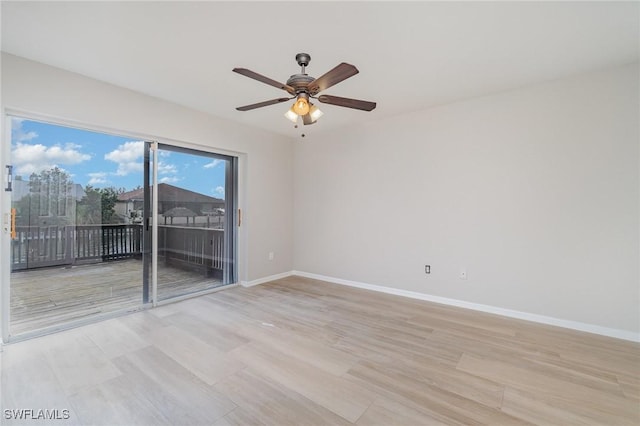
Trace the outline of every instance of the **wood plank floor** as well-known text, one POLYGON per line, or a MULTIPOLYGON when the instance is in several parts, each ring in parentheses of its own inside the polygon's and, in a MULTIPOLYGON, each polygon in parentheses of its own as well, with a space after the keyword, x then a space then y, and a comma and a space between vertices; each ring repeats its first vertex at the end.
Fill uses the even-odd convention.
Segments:
MULTIPOLYGON (((69 267, 52 267, 20 271, 11 273, 11 334, 15 335, 96 315, 140 306, 142 302, 142 260, 128 259, 69 267)), ((159 261, 158 272, 158 299, 163 300, 177 296, 220 286, 221 282, 204 276, 202 272, 190 271, 165 265, 159 261)))
POLYGON ((497 425, 514 424, 567 425, 640 425, 640 345, 624 341, 296 277, 291 277, 250 288, 238 287, 57 334, 5 346, 2 354, 1 401, 5 424, 18 424, 6 418, 6 409, 47 409, 69 410, 70 418, 55 424, 153 425, 168 424, 237 425, 497 425))

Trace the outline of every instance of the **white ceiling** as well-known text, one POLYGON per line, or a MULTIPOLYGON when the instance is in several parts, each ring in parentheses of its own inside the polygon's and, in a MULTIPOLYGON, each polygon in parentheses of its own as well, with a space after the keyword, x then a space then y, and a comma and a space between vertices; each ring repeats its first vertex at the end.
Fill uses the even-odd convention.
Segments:
POLYGON ((300 133, 282 116, 289 104, 281 104, 247 112, 237 112, 234 107, 284 96, 285 92, 231 72, 233 67, 244 67, 281 82, 300 70, 294 59, 296 53, 307 52, 313 57, 307 72, 316 78, 342 61, 356 65, 361 73, 322 93, 378 102, 378 108, 370 113, 327 105, 319 105, 326 114, 314 125, 303 128, 308 133, 374 120, 453 101, 478 96, 597 69, 639 61, 639 2, 406 2, 37 2, 3 2, 2 7, 2 51, 59 67, 238 122, 290 136, 300 133))

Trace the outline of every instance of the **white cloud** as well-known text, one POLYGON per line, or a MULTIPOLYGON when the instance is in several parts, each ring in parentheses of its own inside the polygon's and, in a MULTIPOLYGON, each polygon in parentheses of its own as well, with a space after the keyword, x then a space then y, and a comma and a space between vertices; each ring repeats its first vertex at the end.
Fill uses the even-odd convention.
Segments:
POLYGON ((22 127, 22 123, 25 119, 17 118, 13 117, 11 123, 12 142, 16 144, 18 143, 25 142, 29 141, 38 137, 37 133, 33 131, 27 132, 25 133, 22 127))
POLYGON ((215 159, 209 163, 206 164, 202 167, 207 168, 214 168, 224 161, 219 159, 215 159))
POLYGON ((87 173, 90 178, 88 182, 88 184, 93 185, 109 183, 107 178, 108 174, 105 172, 97 172, 93 173, 87 173))
POLYGON ((143 169, 142 158, 144 154, 144 141, 130 141, 118 146, 115 150, 105 154, 105 159, 112 161, 118 164, 118 168, 115 175, 124 176, 130 173, 141 172, 143 169))
POLYGON ((49 147, 46 151, 46 156, 56 163, 65 164, 77 164, 84 161, 88 160, 92 157, 88 154, 84 154, 78 151, 78 145, 74 144, 67 144, 63 147, 56 145, 49 147))
POLYGON ((159 182, 164 183, 175 183, 180 181, 181 179, 177 177, 173 176, 166 176, 160 179, 159 178, 159 182))
POLYGON ((175 165, 174 164, 170 164, 164 163, 161 161, 159 161, 158 166, 158 173, 161 174, 175 174, 177 173, 177 169, 175 165))
POLYGON ((116 162, 131 162, 135 161, 140 158, 144 156, 144 141, 129 141, 124 144, 120 145, 113 151, 109 153, 105 154, 105 159, 116 162))
POLYGON ((81 146, 74 144, 67 144, 64 146, 56 145, 48 147, 41 144, 29 144, 20 142, 16 142, 12 149, 12 158, 13 162, 16 167, 16 174, 21 175, 28 175, 32 173, 37 173, 57 166, 66 165, 74 165, 91 159, 91 156, 83 153, 78 150, 81 146))
POLYGON ((222 186, 217 186, 214 190, 215 193, 221 196, 224 196, 225 192, 225 188, 222 186))
POLYGON ((131 173, 140 173, 144 171, 143 163, 129 162, 125 162, 127 163, 122 163, 118 164, 118 168, 115 174, 119 176, 125 176, 131 173))

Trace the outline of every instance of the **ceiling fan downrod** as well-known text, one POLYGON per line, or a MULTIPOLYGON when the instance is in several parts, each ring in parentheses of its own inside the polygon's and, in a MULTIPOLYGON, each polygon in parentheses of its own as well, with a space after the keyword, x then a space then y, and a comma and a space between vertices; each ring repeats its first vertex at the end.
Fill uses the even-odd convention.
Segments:
POLYGON ((301 74, 305 74, 305 69, 308 65, 311 59, 310 55, 306 53, 298 53, 295 58, 299 66, 301 66, 301 74))

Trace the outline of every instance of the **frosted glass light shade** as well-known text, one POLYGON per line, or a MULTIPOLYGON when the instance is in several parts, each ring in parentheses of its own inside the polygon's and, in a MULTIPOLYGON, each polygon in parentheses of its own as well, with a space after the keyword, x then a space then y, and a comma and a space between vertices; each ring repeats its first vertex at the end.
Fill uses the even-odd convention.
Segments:
POLYGON ((313 105, 312 105, 309 111, 310 116, 313 122, 314 122, 323 115, 323 113, 320 109, 313 105))
POLYGON ((293 107, 285 113, 284 116, 288 119, 294 123, 297 123, 298 115, 293 111, 293 107))

